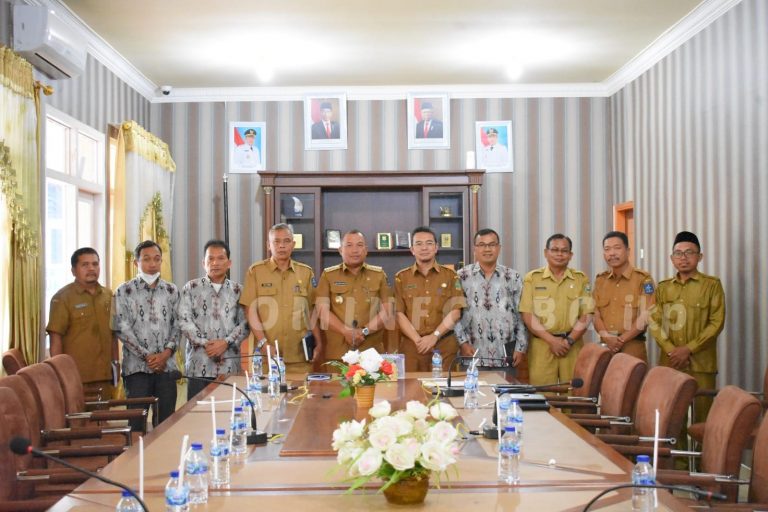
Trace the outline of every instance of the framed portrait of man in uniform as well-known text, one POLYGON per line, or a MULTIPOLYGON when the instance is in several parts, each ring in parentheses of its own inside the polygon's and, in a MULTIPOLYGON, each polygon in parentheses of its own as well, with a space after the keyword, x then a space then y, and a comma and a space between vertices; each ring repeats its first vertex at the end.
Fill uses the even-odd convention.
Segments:
POLYGON ((450 149, 450 103, 448 94, 434 94, 408 94, 407 101, 408 145, 409 149, 450 149))
POLYGON ((486 170, 486 172, 513 172, 512 121, 477 121, 476 126, 476 148, 477 168, 486 170))
POLYGON ((254 173, 265 168, 266 158, 266 123, 262 122, 242 121, 229 122, 228 140, 229 156, 229 173, 254 173))
POLYGON ((322 94, 320 95, 306 95, 304 99, 304 130, 305 150, 320 150, 347 149, 347 127, 346 94, 322 94))

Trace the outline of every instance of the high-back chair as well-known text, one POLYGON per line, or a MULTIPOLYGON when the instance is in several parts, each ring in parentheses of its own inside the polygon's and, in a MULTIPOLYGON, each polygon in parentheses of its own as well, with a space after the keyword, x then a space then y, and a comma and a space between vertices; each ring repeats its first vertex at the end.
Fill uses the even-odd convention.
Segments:
POLYGON ((15 375, 18 370, 28 365, 22 352, 18 348, 13 348, 3 353, 2 360, 3 367, 7 375, 15 375))
POLYGON ((586 343, 578 354, 574 367, 573 380, 579 379, 583 381, 583 386, 571 389, 567 386, 560 388, 549 388, 553 391, 560 392, 571 392, 571 396, 548 396, 549 405, 560 408, 575 409, 587 408, 593 410, 598 398, 604 375, 611 358, 611 354, 608 348, 596 343, 586 343))
MULTIPOLYGON (((753 431, 761 411, 760 401, 752 395, 734 386, 725 386, 716 396, 708 417, 701 454, 701 468, 703 473, 738 478, 743 451, 753 431)), ((688 472, 669 470, 658 470, 657 481, 667 484, 700 485, 701 481, 694 475, 688 472)), ((734 485, 726 485, 716 482, 706 486, 712 490, 726 494, 731 501, 735 501, 739 489, 734 485)))

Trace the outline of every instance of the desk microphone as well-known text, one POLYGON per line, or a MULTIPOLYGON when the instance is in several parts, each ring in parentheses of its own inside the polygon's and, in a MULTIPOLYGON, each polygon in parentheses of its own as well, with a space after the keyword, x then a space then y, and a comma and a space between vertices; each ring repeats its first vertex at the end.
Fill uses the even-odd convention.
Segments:
POLYGON ((711 491, 707 491, 691 487, 675 485, 653 484, 637 484, 629 483, 627 484, 617 485, 603 490, 587 503, 582 512, 588 512, 591 506, 595 504, 601 497, 610 492, 625 488, 638 488, 657 489, 676 490, 690 493, 698 497, 702 497, 709 501, 713 499, 724 501, 728 497, 724 494, 711 491))
POLYGON ((22 437, 13 437, 10 441, 9 445, 12 452, 20 456, 31 454, 48 459, 64 466, 108 484, 122 489, 130 493, 139 503, 144 511, 148 512, 148 508, 141 498, 130 488, 126 485, 107 478, 103 476, 72 464, 67 461, 49 454, 32 446, 30 440, 22 437))
POLYGON ((192 380, 204 381, 210 383, 224 385, 236 389, 249 403, 251 410, 251 431, 247 435, 247 445, 261 445, 266 444, 268 440, 266 433, 258 430, 255 409, 256 409, 255 405, 249 396, 241 389, 234 384, 218 380, 211 380, 207 378, 183 375, 177 369, 171 372, 177 381, 180 378, 186 378, 192 380))
POLYGON ((452 369, 456 360, 461 360, 459 361, 467 360, 471 361, 475 359, 479 359, 485 361, 501 361, 506 364, 497 368, 503 368, 508 367, 508 358, 489 358, 485 357, 469 356, 456 354, 449 364, 449 369, 445 387, 438 387, 432 394, 439 394, 446 397, 460 397, 464 395, 464 388, 451 388, 452 380, 452 369))
POLYGON ((580 378, 574 378, 568 383, 564 383, 562 382, 535 386, 527 384, 518 384, 498 385, 494 387, 494 391, 499 395, 507 393, 532 393, 566 385, 569 385, 569 390, 582 388, 585 382, 580 378))

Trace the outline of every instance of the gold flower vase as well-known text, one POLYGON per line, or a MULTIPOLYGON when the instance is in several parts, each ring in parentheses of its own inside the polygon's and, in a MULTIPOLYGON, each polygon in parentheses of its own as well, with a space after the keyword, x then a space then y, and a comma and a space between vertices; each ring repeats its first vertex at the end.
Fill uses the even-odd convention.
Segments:
POLYGON ((364 386, 360 386, 355 388, 355 393, 354 395, 358 408, 369 408, 373 406, 375 390, 375 385, 368 385, 364 386))
POLYGON ((389 503, 400 505, 411 505, 423 503, 428 492, 429 486, 429 474, 415 477, 404 478, 393 484, 384 490, 383 493, 389 503))

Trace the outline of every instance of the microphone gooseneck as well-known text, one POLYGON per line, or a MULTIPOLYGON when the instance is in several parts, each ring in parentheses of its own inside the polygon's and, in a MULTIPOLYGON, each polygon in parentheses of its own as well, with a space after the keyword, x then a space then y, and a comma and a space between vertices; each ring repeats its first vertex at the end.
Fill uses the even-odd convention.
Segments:
POLYGON ((464 395, 464 391, 463 388, 452 388, 452 369, 456 361, 479 359, 494 361, 501 361, 508 364, 507 358, 478 358, 474 356, 469 356, 456 354, 452 359, 449 365, 448 375, 446 381, 446 386, 443 388, 438 387, 433 394, 439 393, 443 396, 448 397, 459 397, 464 395))
POLYGON ((610 487, 600 492, 587 503, 581 512, 588 512, 591 506, 595 504, 601 497, 610 492, 625 488, 639 488, 658 489, 675 490, 692 493, 698 497, 702 497, 708 500, 714 499, 723 501, 727 499, 727 496, 721 493, 701 490, 691 487, 675 485, 653 484, 637 484, 629 483, 610 487))
POLYGON ((148 512, 148 508, 142 499, 131 488, 126 485, 107 478, 99 474, 77 466, 63 459, 54 456, 33 447, 29 439, 18 437, 13 437, 10 442, 9 445, 12 452, 18 455, 22 455, 33 454, 53 461, 64 466, 113 486, 120 488, 130 493, 139 503, 144 511, 148 512))

